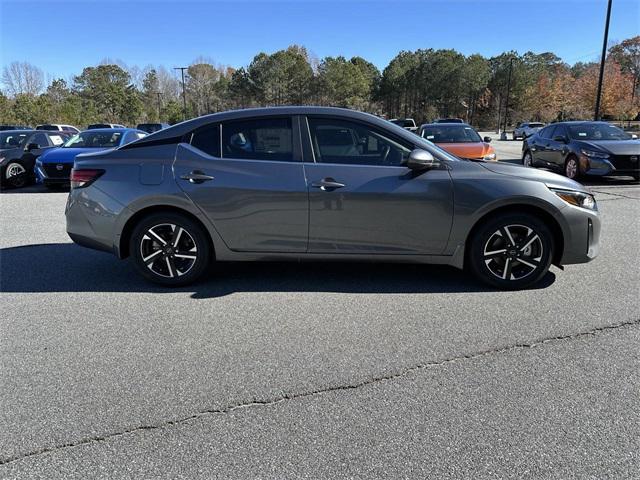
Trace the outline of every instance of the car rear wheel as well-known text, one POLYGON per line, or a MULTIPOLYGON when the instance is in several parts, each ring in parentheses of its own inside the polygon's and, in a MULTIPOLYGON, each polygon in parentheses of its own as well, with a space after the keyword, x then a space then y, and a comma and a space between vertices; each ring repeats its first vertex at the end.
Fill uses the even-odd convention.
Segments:
POLYGON ((145 278, 153 282, 168 286, 180 286, 189 284, 200 278, 204 273, 209 265, 211 257, 211 249, 206 232, 196 223, 185 216, 169 212, 155 214, 145 217, 133 230, 129 246, 135 267, 145 278))
POLYGON ((469 244, 469 261, 472 272, 482 281, 492 286, 502 289, 514 290, 526 288, 536 283, 547 273, 552 260, 554 247, 552 234, 548 227, 538 218, 529 214, 509 214, 494 218, 481 225, 474 235, 469 244))
POLYGON ((19 188, 25 186, 28 182, 28 176, 25 167, 21 164, 17 162, 10 162, 6 167, 4 172, 4 176, 5 184, 15 188, 19 188))
POLYGON ((564 171, 566 177, 570 179, 574 179, 578 178, 579 174, 579 166, 578 161, 575 157, 571 156, 566 159, 564 171))
POLYGON ((526 151, 523 157, 523 165, 526 167, 533 167, 533 160, 532 155, 530 151, 526 151))

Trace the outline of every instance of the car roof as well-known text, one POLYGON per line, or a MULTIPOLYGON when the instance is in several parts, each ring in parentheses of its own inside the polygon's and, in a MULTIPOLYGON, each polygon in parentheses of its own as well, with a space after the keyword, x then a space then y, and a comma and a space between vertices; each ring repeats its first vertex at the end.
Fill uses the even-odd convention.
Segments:
MULTIPOLYGON (((264 107, 225 111, 207 115, 188 120, 158 131, 136 142, 137 145, 165 140, 175 139, 189 133, 195 129, 213 122, 266 116, 283 115, 324 115, 329 116, 334 115, 342 118, 365 121, 383 128, 389 128, 391 122, 371 114, 345 108, 309 106, 280 106, 278 107, 264 107)), ((402 135, 399 131, 408 132, 401 127, 397 126, 399 135, 402 135)), ((405 134, 415 136, 414 133, 409 132, 405 134)))
POLYGON ((132 128, 123 128, 117 127, 119 128, 102 128, 88 129, 81 132, 81 133, 90 132, 120 133, 124 133, 132 131, 136 132, 147 133, 145 132, 141 132, 140 130, 132 128))
POLYGON ((466 123, 462 122, 443 122, 439 123, 433 122, 434 123, 429 123, 421 125, 421 127, 432 126, 438 127, 447 126, 455 126, 457 127, 464 126, 468 127, 473 128, 472 126, 466 123))
POLYGON ((17 129, 15 130, 6 130, 0 131, 1 134, 10 133, 17 133, 21 134, 25 133, 36 133, 36 131, 32 129, 17 129))

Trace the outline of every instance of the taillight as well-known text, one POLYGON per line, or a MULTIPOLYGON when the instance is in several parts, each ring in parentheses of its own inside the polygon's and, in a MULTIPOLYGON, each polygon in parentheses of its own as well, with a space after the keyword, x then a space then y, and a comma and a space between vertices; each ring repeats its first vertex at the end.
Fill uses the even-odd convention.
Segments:
POLYGON ((73 168, 71 171, 70 181, 71 185, 71 188, 80 188, 85 187, 89 185, 102 175, 105 171, 101 169, 79 169, 73 168))

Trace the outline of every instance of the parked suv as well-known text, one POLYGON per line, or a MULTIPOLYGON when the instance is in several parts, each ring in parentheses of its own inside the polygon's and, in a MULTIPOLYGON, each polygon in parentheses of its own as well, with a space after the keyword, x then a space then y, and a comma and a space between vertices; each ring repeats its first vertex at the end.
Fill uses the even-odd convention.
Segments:
POLYGON ((545 275, 551 263, 559 265, 587 262, 597 256, 600 222, 595 199, 584 186, 552 173, 504 163, 462 160, 401 127, 371 115, 350 110, 324 107, 278 107, 218 113, 183 122, 115 150, 77 155, 71 175, 71 189, 66 208, 67 232, 75 243, 115 253, 120 258, 131 257, 136 269, 147 279, 168 286, 184 285, 201 277, 212 262, 267 260, 370 260, 445 264, 469 269, 479 278, 497 288, 514 289, 532 286, 545 275))
POLYGON ((523 123, 518 123, 516 127, 513 132, 512 136, 513 140, 517 140, 519 138, 524 139, 532 135, 541 129, 546 124, 537 122, 525 122, 523 123))
POLYGON ((73 135, 79 133, 80 130, 78 128, 71 125, 59 124, 42 124, 35 127, 36 130, 59 131, 68 133, 73 135))
POLYGON ((545 167, 562 173, 569 178, 574 179, 582 175, 604 176, 609 175, 624 175, 633 176, 635 180, 640 180, 640 140, 618 128, 605 122, 580 121, 554 123, 545 127, 535 134, 523 141, 523 165, 530 167, 545 167))

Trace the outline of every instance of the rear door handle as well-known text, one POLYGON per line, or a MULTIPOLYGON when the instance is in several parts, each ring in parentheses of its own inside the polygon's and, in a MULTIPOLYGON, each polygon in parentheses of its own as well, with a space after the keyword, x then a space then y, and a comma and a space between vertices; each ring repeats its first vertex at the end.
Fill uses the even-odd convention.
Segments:
POLYGON ((314 182, 310 185, 315 188, 319 188, 324 191, 331 191, 335 189, 341 188, 346 186, 345 184, 335 181, 332 177, 328 177, 321 180, 321 181, 314 182))
POLYGON ((203 172, 199 170, 194 170, 188 174, 182 175, 180 178, 188 181, 193 184, 200 184, 206 181, 214 180, 214 176, 207 175, 203 172))

